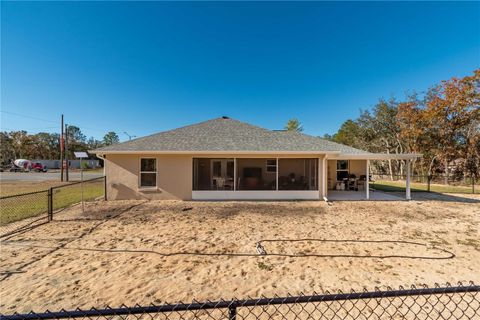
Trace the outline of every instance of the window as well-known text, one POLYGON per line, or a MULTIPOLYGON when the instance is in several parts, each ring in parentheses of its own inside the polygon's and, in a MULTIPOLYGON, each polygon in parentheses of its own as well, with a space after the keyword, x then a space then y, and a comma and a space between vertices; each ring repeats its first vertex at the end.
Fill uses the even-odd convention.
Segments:
POLYGON ((154 158, 142 158, 140 162, 140 187, 156 187, 157 183, 156 182, 156 176, 157 172, 156 165, 156 159, 154 158))
POLYGON ((348 160, 337 160, 337 181, 341 181, 345 179, 348 179, 349 171, 349 164, 348 160))
POLYGON ((277 170, 277 163, 276 159, 267 159, 266 162, 266 172, 275 173, 277 170))

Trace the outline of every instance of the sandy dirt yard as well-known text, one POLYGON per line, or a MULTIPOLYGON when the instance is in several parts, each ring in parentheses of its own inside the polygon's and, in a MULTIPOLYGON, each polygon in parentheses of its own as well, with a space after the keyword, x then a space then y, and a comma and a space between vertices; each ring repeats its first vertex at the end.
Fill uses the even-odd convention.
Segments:
POLYGON ((452 283, 473 281, 480 284, 480 195, 431 195, 414 194, 417 200, 380 202, 352 201, 327 203, 321 202, 242 202, 118 201, 88 203, 84 215, 78 205, 56 215, 53 222, 1 240, 0 277, 0 313, 82 308, 171 302, 239 298, 319 292, 339 289, 344 290, 416 284, 452 283), (260 241, 267 256, 259 256, 255 244, 260 241))

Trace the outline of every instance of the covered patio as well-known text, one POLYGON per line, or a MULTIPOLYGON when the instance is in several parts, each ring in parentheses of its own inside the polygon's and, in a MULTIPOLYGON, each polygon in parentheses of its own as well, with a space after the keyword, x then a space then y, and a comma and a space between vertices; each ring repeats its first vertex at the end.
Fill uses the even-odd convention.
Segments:
POLYGON ((411 177, 411 161, 419 156, 412 154, 365 154, 360 156, 353 155, 340 157, 332 157, 327 155, 324 159, 325 174, 326 178, 323 182, 327 185, 324 188, 325 192, 324 197, 325 200, 378 200, 383 201, 404 199, 399 194, 395 194, 378 191, 374 191, 371 187, 372 180, 370 172, 370 161, 375 160, 404 160, 406 169, 405 196, 405 200, 411 200, 410 175, 411 177))

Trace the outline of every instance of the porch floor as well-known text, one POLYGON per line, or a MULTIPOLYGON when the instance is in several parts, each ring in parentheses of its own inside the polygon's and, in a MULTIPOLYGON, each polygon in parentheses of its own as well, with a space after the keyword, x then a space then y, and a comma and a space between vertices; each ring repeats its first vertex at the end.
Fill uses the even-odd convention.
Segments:
MULTIPOLYGON (((349 200, 366 200, 366 191, 346 191, 328 190, 328 194, 327 196, 328 200, 336 201, 349 200)), ((370 191, 370 200, 385 201, 396 201, 405 200, 405 197, 401 197, 399 193, 398 195, 392 193, 388 193, 380 191, 374 190, 376 191, 370 191)))

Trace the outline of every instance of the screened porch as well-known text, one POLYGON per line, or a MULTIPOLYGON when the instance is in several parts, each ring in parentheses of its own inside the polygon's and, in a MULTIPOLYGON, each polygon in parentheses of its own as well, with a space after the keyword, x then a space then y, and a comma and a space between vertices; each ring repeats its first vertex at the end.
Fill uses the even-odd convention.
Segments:
MULTIPOLYGON (((278 198, 285 191, 309 191, 308 197, 314 197, 318 199, 318 158, 193 158, 193 184, 192 189, 195 195, 211 198, 216 196, 225 197, 225 192, 230 193, 229 197, 235 192, 238 197, 256 198, 261 195, 265 198, 278 198), (200 193, 204 191, 209 191, 209 193, 200 193)), ((302 194, 296 192, 297 196, 302 194)))

